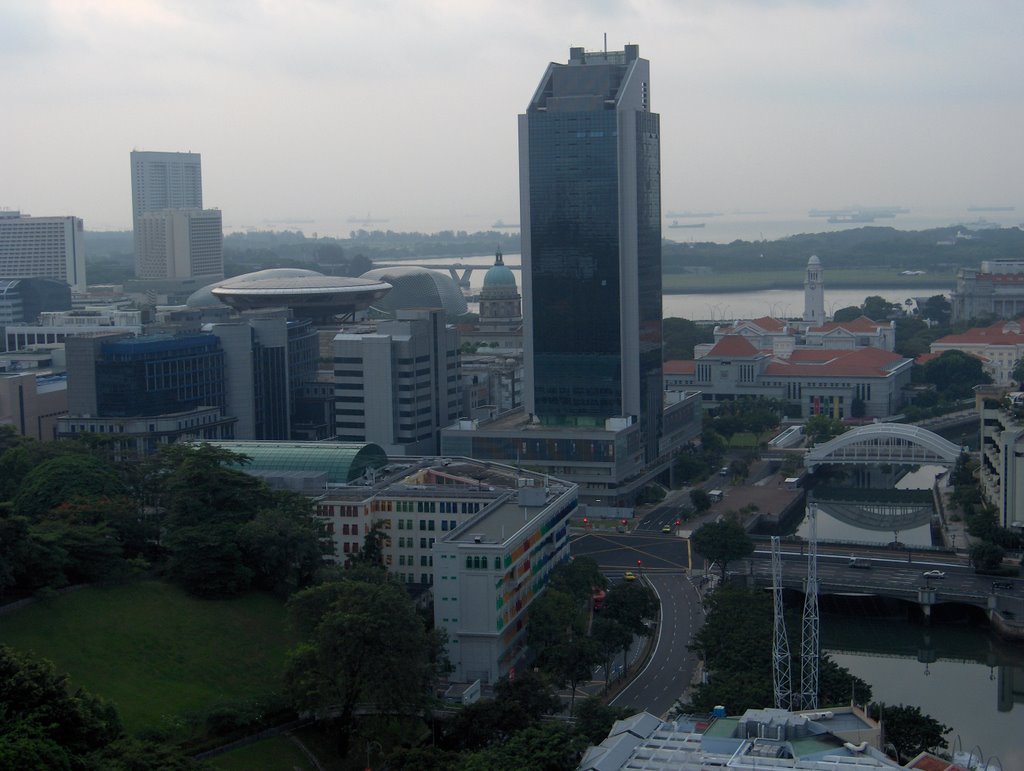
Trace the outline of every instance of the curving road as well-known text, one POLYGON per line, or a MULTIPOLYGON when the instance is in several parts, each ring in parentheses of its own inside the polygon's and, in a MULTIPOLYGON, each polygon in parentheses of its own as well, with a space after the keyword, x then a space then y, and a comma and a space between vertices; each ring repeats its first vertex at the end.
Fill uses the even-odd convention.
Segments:
POLYGON ((686 648, 692 636, 703 624, 703 610, 699 592, 685 574, 651 573, 644 577, 656 593, 661 603, 661 618, 656 630, 655 648, 643 669, 610 703, 615 706, 634 707, 664 717, 691 684, 698 658, 686 648))

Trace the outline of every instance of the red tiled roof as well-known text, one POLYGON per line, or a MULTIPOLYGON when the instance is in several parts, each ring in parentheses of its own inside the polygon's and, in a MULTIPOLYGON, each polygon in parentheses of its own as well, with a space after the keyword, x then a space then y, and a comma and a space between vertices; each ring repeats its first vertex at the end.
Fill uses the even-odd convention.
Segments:
POLYGON ((726 335, 731 334, 740 334, 736 331, 741 327, 749 328, 754 327, 763 332, 782 332, 786 327, 786 323, 770 316, 766 316, 757 319, 747 320, 741 320, 727 326, 723 326, 719 327, 720 332, 726 335))
POLYGON ((968 771, 962 766, 940 758, 930 753, 922 753, 909 764, 905 767, 919 771, 968 771))
POLYGON ((828 322, 818 326, 813 326, 808 329, 809 332, 827 332, 839 329, 855 332, 874 332, 880 328, 889 326, 888 322, 881 322, 875 321, 863 315, 850 321, 838 322, 828 322))
POLYGON ((692 375, 695 371, 695 362, 692 360, 671 360, 663 363, 663 374, 668 375, 692 375))
POLYGON ((897 354, 874 348, 860 348, 851 350, 819 350, 803 349, 797 350, 787 359, 778 358, 768 365, 764 375, 777 376, 836 376, 859 377, 884 377, 888 374, 892 365, 905 359, 897 354))
POLYGON ((782 331, 786 324, 782 321, 770 316, 766 316, 752 320, 752 323, 767 331, 782 331))
POLYGON ((957 345, 1016 345, 1024 343, 1024 333, 1009 331, 1004 332, 1004 328, 1009 324, 1017 322, 1000 321, 987 327, 976 327, 959 334, 948 335, 935 341, 936 344, 957 345))
POLYGON ((708 352, 707 356, 723 356, 734 357, 753 356, 759 353, 758 349, 753 346, 748 340, 740 335, 726 335, 708 352))

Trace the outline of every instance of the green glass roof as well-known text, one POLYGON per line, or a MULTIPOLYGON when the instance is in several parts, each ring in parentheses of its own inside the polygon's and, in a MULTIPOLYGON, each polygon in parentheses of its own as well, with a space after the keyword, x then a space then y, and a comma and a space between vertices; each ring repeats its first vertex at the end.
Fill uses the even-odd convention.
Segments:
POLYGON ((250 472, 280 472, 301 471, 326 472, 328 483, 349 483, 360 478, 368 467, 379 468, 387 464, 387 457, 383 448, 376 444, 349 443, 252 441, 222 442, 210 442, 210 444, 251 457, 251 461, 243 467, 250 472))

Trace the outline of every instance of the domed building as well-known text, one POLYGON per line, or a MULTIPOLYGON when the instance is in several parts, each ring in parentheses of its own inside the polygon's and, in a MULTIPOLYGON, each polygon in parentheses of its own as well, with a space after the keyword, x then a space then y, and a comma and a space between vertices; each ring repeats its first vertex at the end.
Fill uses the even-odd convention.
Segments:
POLYGON ((495 256, 495 264, 486 272, 479 298, 479 316, 481 327, 499 325, 505 328, 512 327, 521 328, 522 320, 521 298, 513 271, 504 264, 502 254, 499 249, 495 256))
POLYGON ((393 318, 399 310, 443 308, 448 319, 452 320, 466 313, 467 303, 460 289, 451 277, 441 272, 418 266, 401 266, 372 269, 359 278, 385 282, 393 287, 389 293, 372 304, 373 309, 393 318))

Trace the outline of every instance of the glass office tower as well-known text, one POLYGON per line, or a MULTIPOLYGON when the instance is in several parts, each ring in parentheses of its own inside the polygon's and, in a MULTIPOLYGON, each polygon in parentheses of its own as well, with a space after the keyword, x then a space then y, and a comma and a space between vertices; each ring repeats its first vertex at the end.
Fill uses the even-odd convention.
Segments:
POLYGON ((639 58, 638 45, 627 45, 623 51, 586 52, 580 48, 570 49, 569 64, 550 64, 524 115, 519 116, 521 214, 524 306, 525 409, 543 424, 601 428, 608 418, 625 417, 639 421, 645 459, 657 457, 662 410, 660 132, 659 115, 650 112, 649 61, 639 58))

